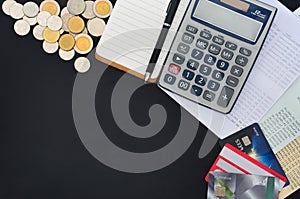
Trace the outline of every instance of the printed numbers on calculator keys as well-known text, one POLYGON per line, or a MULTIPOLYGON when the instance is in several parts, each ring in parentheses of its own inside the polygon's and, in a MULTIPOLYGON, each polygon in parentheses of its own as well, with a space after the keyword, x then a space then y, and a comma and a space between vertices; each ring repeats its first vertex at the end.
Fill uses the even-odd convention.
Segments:
POLYGON ((196 35, 198 29, 190 25, 186 27, 186 32, 182 35, 181 40, 177 47, 177 52, 173 54, 172 62, 169 66, 168 70, 169 74, 165 74, 164 81, 173 86, 178 78, 179 81, 177 87, 184 91, 190 90, 190 93, 198 97, 202 96, 203 99, 209 102, 216 100, 219 106, 226 107, 231 99, 234 92, 234 88, 239 84, 239 77, 241 77, 243 73, 243 67, 247 64, 247 60, 246 56, 251 56, 251 51, 245 48, 240 48, 238 52, 235 51, 239 47, 234 43, 230 41, 226 41, 220 36, 215 36, 205 30, 201 30, 199 36, 196 35), (235 57, 235 53, 238 53, 235 59, 235 65, 231 65, 229 62, 235 57), (221 82, 225 80, 226 87, 222 87, 221 82), (227 70, 230 75, 224 74, 227 70), (219 96, 215 95, 219 92, 219 96))
POLYGON ((201 1, 191 0, 191 1, 180 24, 165 62, 159 81, 160 86, 195 102, 223 113, 228 113, 232 108, 252 68, 274 18, 277 9, 263 3, 252 0, 247 1, 240 5, 235 5, 225 6, 226 2, 212 1, 201 1), (263 18, 258 17, 252 10, 258 9, 263 18), (218 17, 214 17, 216 12, 218 12, 218 17), (223 17, 230 20, 222 20, 223 17), (242 20, 232 20, 237 18, 242 20))

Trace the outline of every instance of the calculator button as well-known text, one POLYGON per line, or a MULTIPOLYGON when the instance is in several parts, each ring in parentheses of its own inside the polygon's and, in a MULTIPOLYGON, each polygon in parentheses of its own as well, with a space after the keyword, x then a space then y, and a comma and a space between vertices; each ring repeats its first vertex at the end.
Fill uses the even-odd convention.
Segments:
POLYGON ((224 43, 224 39, 216 36, 214 36, 212 40, 214 42, 220 45, 223 45, 224 43))
POLYGON ((214 44, 211 44, 209 47, 208 51, 213 54, 216 55, 218 55, 220 53, 221 49, 221 47, 214 44))
POLYGON ((169 84, 172 85, 175 83, 176 79, 177 78, 169 74, 166 74, 164 78, 164 81, 169 84))
POLYGON ((240 48, 240 51, 239 52, 244 55, 247 56, 251 56, 252 52, 249 50, 245 48, 240 48))
POLYGON ((182 41, 186 43, 191 44, 193 42, 194 38, 194 36, 190 34, 186 33, 184 33, 182 37, 182 41))
POLYGON ((234 53, 226 49, 223 49, 222 54, 221 52, 221 57, 227 60, 231 60, 233 57, 234 53))
POLYGON ((248 62, 248 58, 244 57, 245 56, 238 55, 235 61, 236 63, 237 64, 242 66, 246 66, 248 62))
POLYGON ((232 87, 236 87, 238 85, 239 81, 237 78, 230 76, 229 75, 226 81, 227 84, 232 87))
POLYGON ((215 91, 217 91, 219 89, 220 85, 220 84, 214 81, 210 80, 208 83, 208 86, 207 86, 210 90, 215 91))
POLYGON ((195 70, 197 70, 199 66, 199 62, 193 61, 195 60, 190 59, 187 63, 187 67, 190 69, 195 70))
POLYGON ((191 33, 195 34, 199 31, 198 30, 196 27, 189 25, 187 25, 186 30, 191 33))
POLYGON ((196 83, 201 86, 205 86, 206 82, 207 82, 207 78, 204 77, 200 75, 197 75, 195 79, 195 83, 196 83))
POLYGON ((185 60, 185 57, 181 55, 177 54, 174 54, 173 59, 174 62, 178 64, 183 64, 185 60))
POLYGON ((216 57, 212 56, 207 54, 204 59, 204 62, 210 65, 214 65, 216 61, 216 57))
POLYGON ((217 64, 217 68, 222 69, 220 70, 226 71, 228 69, 229 65, 229 63, 227 62, 222 60, 218 60, 217 64))
POLYGON ((222 107, 226 108, 228 105, 234 93, 234 90, 226 86, 224 86, 218 99, 218 100, 217 104, 222 107))
POLYGON ((179 73, 181 69, 181 67, 174 64, 170 64, 168 70, 169 72, 175 75, 179 74, 179 73))
POLYGON ((212 102, 215 98, 215 94, 211 92, 206 90, 205 92, 204 90, 203 97, 204 99, 210 102, 212 102))
POLYGON ((201 72, 199 73, 201 73, 208 76, 208 74, 209 76, 212 70, 210 67, 202 64, 199 71, 201 72))
POLYGON ((182 75, 185 79, 190 80, 192 80, 194 78, 195 74, 194 72, 188 70, 184 70, 182 75))
POLYGON ((202 51, 196 49, 195 48, 192 52, 191 56, 196 59, 198 60, 202 59, 202 58, 204 54, 202 51))
POLYGON ((193 85, 191 89, 191 92, 193 95, 200 96, 202 92, 202 88, 201 88, 197 86, 193 85))
POLYGON ((222 81, 224 77, 224 73, 216 70, 214 70, 212 74, 212 77, 217 80, 220 81, 222 81))
POLYGON ((202 39, 198 39, 196 45, 197 47, 204 50, 205 49, 208 47, 208 42, 207 41, 202 39))
POLYGON ((243 69, 239 67, 234 65, 231 70, 231 74, 235 76, 240 77, 243 73, 243 69))
POLYGON ((213 36, 209 33, 205 31, 201 31, 200 34, 200 36, 206 39, 210 40, 212 37, 213 36))
POLYGON ((180 43, 178 46, 177 51, 178 49, 178 52, 185 54, 187 54, 189 52, 190 48, 189 46, 183 43, 180 43))
POLYGON ((237 49, 237 45, 231 42, 227 41, 225 44, 225 48, 226 47, 232 50, 236 50, 237 49))
POLYGON ((183 90, 188 90, 188 89, 190 85, 191 84, 183 80, 180 80, 178 84, 178 88, 182 89, 183 90))

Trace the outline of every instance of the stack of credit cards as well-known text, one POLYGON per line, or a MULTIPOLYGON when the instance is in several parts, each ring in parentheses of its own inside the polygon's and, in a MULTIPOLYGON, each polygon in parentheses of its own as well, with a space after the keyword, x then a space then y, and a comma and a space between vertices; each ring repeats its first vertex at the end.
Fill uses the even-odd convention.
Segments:
MULTIPOLYGON (((230 144, 241 151, 250 156, 256 160, 264 165, 280 174, 286 178, 287 178, 282 168, 270 146, 268 142, 261 129, 257 123, 253 124, 225 139, 220 141, 219 142, 222 148, 226 143, 230 144)), ((288 180, 285 185, 285 186, 289 185, 289 184, 288 180)))
POLYGON ((278 198, 278 195, 281 189, 289 183, 285 174, 270 146, 257 122, 231 136, 219 142, 223 148, 211 168, 205 179, 209 183, 208 190, 208 199, 225 199, 229 198, 240 199, 273 199, 278 198))

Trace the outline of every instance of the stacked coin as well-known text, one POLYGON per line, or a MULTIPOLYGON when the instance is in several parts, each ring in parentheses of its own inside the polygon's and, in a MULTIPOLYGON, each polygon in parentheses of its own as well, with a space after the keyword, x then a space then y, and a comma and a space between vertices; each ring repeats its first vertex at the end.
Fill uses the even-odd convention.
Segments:
MULTIPOLYGON (((92 50, 95 39, 101 36, 106 25, 104 18, 110 17, 113 7, 112 3, 108 0, 85 1, 83 0, 68 0, 67 6, 62 9, 57 1, 53 0, 44 0, 39 6, 34 2, 28 2, 23 5, 13 0, 5 0, 2 5, 2 9, 5 14, 8 15, 17 20, 14 25, 14 29, 17 34, 21 36, 27 35, 30 31, 30 26, 34 26, 33 31, 33 36, 38 40, 43 41, 42 46, 45 52, 51 54, 58 51, 60 58, 66 61, 72 60, 76 52, 81 55, 87 54, 92 50)), ((90 67, 85 58, 79 57, 74 64, 76 70, 82 73, 86 72, 90 67)))

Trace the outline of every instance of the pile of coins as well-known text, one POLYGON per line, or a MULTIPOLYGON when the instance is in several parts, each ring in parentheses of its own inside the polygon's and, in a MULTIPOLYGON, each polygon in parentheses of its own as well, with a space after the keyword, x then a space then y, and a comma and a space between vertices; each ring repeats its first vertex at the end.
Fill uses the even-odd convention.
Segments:
MULTIPOLYGON (((23 5, 13 0, 5 0, 2 5, 2 9, 5 14, 8 15, 17 20, 14 25, 14 29, 17 34, 21 36, 25 36, 30 32, 31 26, 34 26, 32 31, 34 37, 38 40, 43 41, 42 47, 46 53, 52 54, 58 51, 60 58, 65 61, 68 61, 73 59, 76 53, 83 55, 87 54, 92 50, 95 38, 99 38, 102 34, 106 25, 104 19, 110 16, 113 8, 112 3, 108 0, 85 1, 83 0, 68 0, 67 4, 68 5, 61 10, 59 3, 54 0, 44 0, 39 6, 34 2, 28 2, 23 5)), ((74 61, 74 66, 77 71, 81 73, 87 72, 90 67, 90 61, 85 57, 79 57, 74 61)))

